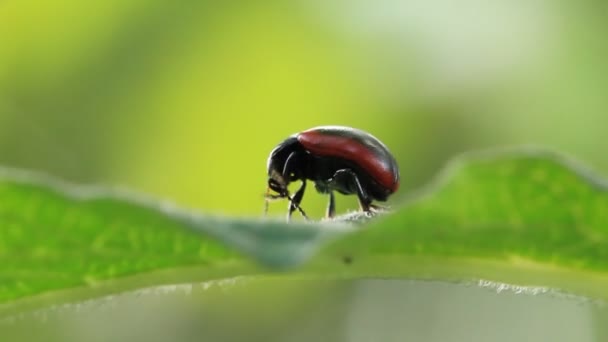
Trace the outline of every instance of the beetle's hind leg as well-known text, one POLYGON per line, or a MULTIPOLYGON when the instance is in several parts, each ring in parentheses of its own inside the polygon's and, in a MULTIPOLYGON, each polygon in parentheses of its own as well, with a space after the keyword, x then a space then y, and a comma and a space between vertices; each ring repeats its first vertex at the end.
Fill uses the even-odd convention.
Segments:
POLYGON ((337 180, 347 177, 350 182, 352 182, 358 197, 360 209, 365 212, 371 214, 375 213, 371 209, 377 207, 374 205, 372 205, 372 199, 367 192, 363 187, 356 173, 349 169, 341 169, 336 171, 330 182, 333 188, 337 189, 336 184, 341 183, 337 180))
POLYGON ((378 212, 384 212, 389 211, 389 209, 388 207, 374 204, 370 204, 369 206, 371 210, 371 212, 377 213, 378 212))

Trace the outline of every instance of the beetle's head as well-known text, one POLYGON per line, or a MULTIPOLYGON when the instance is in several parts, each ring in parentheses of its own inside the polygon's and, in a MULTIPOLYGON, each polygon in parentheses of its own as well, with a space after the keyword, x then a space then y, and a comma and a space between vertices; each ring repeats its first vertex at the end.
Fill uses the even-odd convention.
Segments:
MULTIPOLYGON (((290 202, 290 208, 297 208, 303 216, 308 219, 305 213, 298 203, 294 202, 289 193, 288 187, 291 182, 300 179, 300 172, 299 168, 301 167, 297 161, 303 152, 303 148, 298 141, 295 135, 285 140, 273 149, 267 161, 268 187, 265 197, 265 214, 268 210, 268 204, 269 200, 287 198, 290 202), (271 194, 270 191, 273 191, 277 194, 271 194)), ((290 209, 290 216, 293 209, 290 209)))
POLYGON ((275 198, 281 198, 288 197, 289 193, 287 188, 291 181, 293 181, 291 172, 287 174, 282 174, 285 170, 285 166, 290 156, 300 148, 300 145, 295 137, 290 137, 278 145, 272 150, 268 158, 267 163, 268 185, 268 189, 277 193, 279 195, 274 195, 275 198))
POLYGON ((268 205, 269 201, 277 199, 286 198, 290 201, 290 212, 288 218, 288 222, 292 211, 294 210, 293 208, 297 209, 307 221, 308 217, 302 208, 300 207, 298 202, 294 202, 293 198, 289 194, 288 187, 290 180, 289 181, 290 174, 285 177, 274 168, 269 168, 268 189, 265 198, 266 198, 264 211, 265 215, 268 211, 268 205), (275 194, 270 194, 271 190, 277 193, 275 194))
POLYGON ((268 189, 273 191, 277 193, 277 197, 283 198, 284 197, 288 197, 288 188, 287 190, 288 183, 286 179, 275 169, 270 169, 268 177, 268 189))

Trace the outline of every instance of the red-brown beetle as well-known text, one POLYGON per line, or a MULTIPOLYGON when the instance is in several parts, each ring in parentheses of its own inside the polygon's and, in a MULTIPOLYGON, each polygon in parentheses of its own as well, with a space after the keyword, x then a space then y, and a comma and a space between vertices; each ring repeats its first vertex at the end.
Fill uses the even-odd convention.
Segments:
POLYGON ((306 219, 306 214, 300 207, 306 186, 306 180, 312 180, 318 192, 329 195, 329 202, 326 213, 327 218, 335 215, 335 203, 334 190, 346 195, 357 194, 361 209, 369 214, 374 207, 372 200, 384 201, 399 188, 399 170, 396 161, 385 145, 371 134, 354 128, 339 126, 320 126, 292 135, 273 149, 267 161, 268 189, 275 191, 276 195, 267 193, 266 199, 288 198, 290 202, 287 217, 288 221, 297 208, 306 219), (301 179, 302 184, 293 196, 289 195, 288 184, 301 179))

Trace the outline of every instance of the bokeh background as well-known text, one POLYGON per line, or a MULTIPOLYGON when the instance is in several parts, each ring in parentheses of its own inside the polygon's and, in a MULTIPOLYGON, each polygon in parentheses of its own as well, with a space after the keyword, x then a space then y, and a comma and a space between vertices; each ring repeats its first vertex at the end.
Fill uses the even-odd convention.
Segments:
MULTIPOLYGON (((394 206, 406 192, 427 182, 451 156, 472 149, 525 144, 539 145, 568 153, 608 175, 608 38, 607 3, 595 0, 466 0, 455 2, 437 0, 235 1, 98 0, 0 1, 0 165, 38 170, 75 182, 125 187, 208 213, 261 217, 266 181, 266 159, 271 149, 288 135, 317 125, 338 124, 364 128, 384 141, 394 153, 401 167, 402 188, 391 200, 394 206)), ((376 322, 384 332, 382 313, 396 297, 373 297, 379 319, 368 318, 369 305, 359 310, 363 321, 376 322)), ((302 205, 314 217, 321 217, 326 200, 310 190, 302 205)), ((353 198, 339 198, 338 211, 357 209, 353 198)), ((364 301, 379 290, 365 285, 355 300, 364 301)), ((272 204, 271 215, 284 215, 286 204, 272 204)), ((511 311, 511 318, 521 317, 520 309, 511 311)), ((472 305, 485 298, 471 295, 472 305)), ((458 290, 445 298, 459 299, 458 290)), ((545 314, 556 311, 550 306, 545 306, 545 314)), ((343 308, 352 308, 352 302, 346 301, 343 308)))
MULTIPOLYGON (((608 51, 606 5, 599 1, 493 1, 467 0, 456 3, 438 0, 318 1, 232 1, 224 3, 201 1, 122 0, 86 1, 65 0, 47 1, 0 1, 0 164, 42 171, 76 182, 124 186, 207 212, 260 217, 266 180, 265 164, 269 151, 288 135, 317 125, 338 124, 364 128, 384 141, 395 154, 401 166, 402 190, 393 200, 432 177, 450 156, 466 150, 505 145, 538 144, 569 153, 605 172, 608 168, 606 129, 608 121, 608 51)), ((309 191, 302 206, 320 217, 325 199, 309 191)), ((354 200, 339 200, 339 211, 357 208, 354 200)), ((287 204, 273 204, 273 215, 282 215, 287 204)))

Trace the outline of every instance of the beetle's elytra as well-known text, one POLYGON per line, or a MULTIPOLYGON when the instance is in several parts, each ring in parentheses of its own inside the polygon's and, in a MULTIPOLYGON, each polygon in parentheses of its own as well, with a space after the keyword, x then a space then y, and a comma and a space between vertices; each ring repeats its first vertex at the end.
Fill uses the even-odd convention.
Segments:
POLYGON ((375 207, 371 201, 384 201, 399 188, 399 170, 396 161, 386 146, 371 134, 358 129, 341 126, 320 126, 292 135, 275 147, 267 160, 268 188, 278 194, 267 194, 267 199, 286 198, 290 201, 287 219, 289 220, 293 212, 297 209, 306 217, 300 206, 306 187, 307 180, 313 181, 318 192, 330 195, 326 216, 333 217, 335 213, 335 204, 334 191, 347 195, 356 194, 362 211, 370 212, 375 207), (287 190, 289 183, 301 180, 301 186, 292 197, 287 190))

